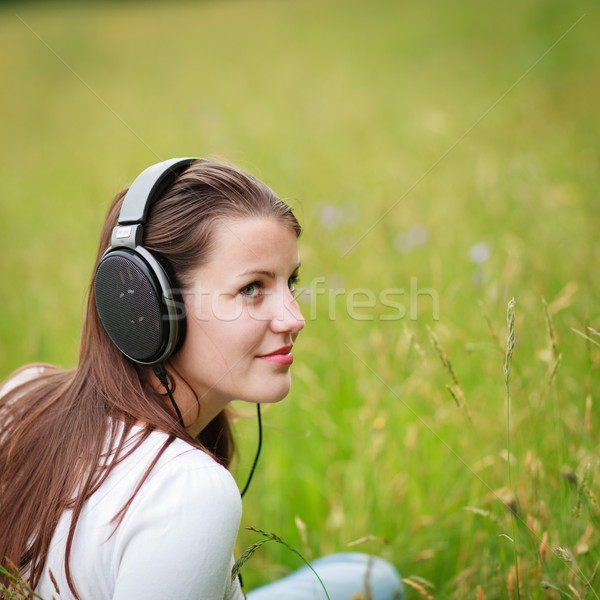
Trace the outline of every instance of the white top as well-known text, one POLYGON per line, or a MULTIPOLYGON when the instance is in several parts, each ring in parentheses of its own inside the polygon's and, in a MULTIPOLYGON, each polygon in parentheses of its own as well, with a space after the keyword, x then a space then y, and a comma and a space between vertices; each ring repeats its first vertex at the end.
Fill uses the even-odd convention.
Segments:
MULTIPOLYGON (((111 521, 131 496, 147 467, 167 438, 165 433, 153 432, 137 450, 116 466, 101 486, 85 504, 77 525, 73 542, 70 565, 75 586, 82 600, 164 600, 170 598, 181 600, 242 600, 243 596, 237 579, 231 585, 231 572, 233 565, 233 549, 241 518, 241 500, 239 491, 231 473, 205 453, 178 439, 167 448, 134 499, 117 530, 111 521)), ((64 566, 66 541, 71 519, 70 510, 62 515, 52 540, 44 574, 35 592, 47 600, 58 595, 48 573, 50 568, 59 586, 61 600, 69 600, 73 598, 67 583, 64 566)), ((132 437, 140 429, 134 427, 132 437)))

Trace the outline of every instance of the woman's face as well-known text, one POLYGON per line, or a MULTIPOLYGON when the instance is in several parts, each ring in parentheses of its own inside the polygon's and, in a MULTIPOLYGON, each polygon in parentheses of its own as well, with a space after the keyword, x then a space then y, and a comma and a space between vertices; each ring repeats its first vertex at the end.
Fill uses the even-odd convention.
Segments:
MULTIPOLYGON (((184 295, 187 318, 186 337, 181 350, 171 358, 171 364, 198 395, 202 409, 206 408, 208 413, 220 411, 230 400, 239 399, 251 402, 277 402, 289 392, 293 342, 305 324, 293 294, 299 266, 297 237, 293 229, 273 219, 244 218, 218 221, 212 234, 212 250, 208 261, 192 273, 193 282, 184 295)), ((188 405, 185 411, 189 413, 192 407, 188 405)), ((186 425, 192 420, 187 416, 186 425)))

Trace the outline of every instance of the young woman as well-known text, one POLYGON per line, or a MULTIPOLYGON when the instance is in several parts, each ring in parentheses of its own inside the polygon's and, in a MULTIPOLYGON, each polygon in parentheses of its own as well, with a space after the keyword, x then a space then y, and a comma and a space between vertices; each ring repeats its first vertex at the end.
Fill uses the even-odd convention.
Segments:
MULTIPOLYGON (((78 367, 67 371, 46 365, 29 366, 10 377, 0 391, 0 564, 15 563, 41 597, 78 598, 82 600, 185 599, 218 600, 243 598, 238 580, 231 581, 234 545, 241 517, 241 495, 228 469, 234 447, 226 407, 235 398, 252 403, 277 402, 289 392, 293 344, 305 324, 293 294, 300 264, 297 241, 301 229, 290 208, 259 180, 232 166, 194 159, 175 159, 150 167, 112 202, 103 230, 83 327, 78 367)), ((374 598, 400 597, 401 583, 393 568, 383 561, 354 554, 322 558, 320 570, 332 600, 361 592, 367 580, 374 598)), ((324 597, 311 573, 303 571, 249 594, 253 600, 324 597)))

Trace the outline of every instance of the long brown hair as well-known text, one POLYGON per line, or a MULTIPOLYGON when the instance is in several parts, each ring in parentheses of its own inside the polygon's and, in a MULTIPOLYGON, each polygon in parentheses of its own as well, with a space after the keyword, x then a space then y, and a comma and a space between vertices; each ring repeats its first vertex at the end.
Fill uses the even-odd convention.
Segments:
MULTIPOLYGON (((167 440, 146 470, 144 480, 169 444, 179 438, 210 453, 225 466, 229 466, 235 448, 227 414, 224 410, 194 439, 177 423, 163 395, 156 391, 150 369, 134 363, 121 354, 108 337, 97 314, 92 279, 82 331, 78 366, 72 370, 62 370, 45 364, 42 374, 22 383, 0 398, 0 565, 8 558, 27 574, 30 585, 35 589, 43 572, 51 540, 61 515, 66 510, 73 510, 66 548, 65 564, 67 579, 72 592, 77 596, 68 562, 77 522, 85 502, 96 491, 116 465, 135 449, 155 430, 168 434, 167 440), (144 425, 135 445, 125 451, 125 443, 135 423, 144 425)), ((206 161, 193 163, 151 207, 144 233, 144 247, 166 259, 172 267, 178 285, 184 288, 191 284, 191 272, 210 258, 212 225, 219 219, 251 217, 274 218, 289 226, 300 236, 301 229, 290 208, 259 180, 233 166, 206 161)), ((109 245, 112 229, 116 226, 124 195, 124 190, 115 197, 103 226, 96 264, 109 245)), ((115 518, 117 526, 143 482, 115 518)))

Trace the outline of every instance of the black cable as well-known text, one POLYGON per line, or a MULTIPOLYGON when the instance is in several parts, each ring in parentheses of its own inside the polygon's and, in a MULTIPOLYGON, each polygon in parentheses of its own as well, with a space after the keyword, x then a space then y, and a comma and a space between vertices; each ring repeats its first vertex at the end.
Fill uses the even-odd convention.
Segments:
POLYGON ((176 412, 181 427, 185 429, 184 422, 180 411, 174 399, 169 385, 166 371, 162 363, 157 365, 153 366, 153 370, 158 379, 165 389, 170 400, 176 412))
MULTIPOLYGON (((173 397, 168 381, 166 371, 163 364, 160 364, 153 366, 153 371, 165 389, 172 404, 176 412, 180 424, 185 430, 185 427, 181 413, 173 397)), ((260 456, 262 445, 262 422, 260 404, 257 403, 258 440, 258 444, 256 454, 246 483, 241 493, 241 497, 243 498, 251 482, 260 456)))
POLYGON ((257 451, 251 469, 249 476, 243 489, 241 493, 242 499, 249 486, 255 471, 259 458, 261 450, 262 444, 262 422, 261 415, 260 404, 257 403, 257 410, 258 432, 258 442, 257 451))
MULTIPOLYGON (((241 497, 243 498, 249 486, 255 471, 259 458, 262 446, 262 424, 260 404, 257 402, 257 411, 258 433, 258 444, 256 454, 248 478, 244 487, 241 493, 241 497)), ((241 588, 245 587, 244 586, 241 573, 242 572, 238 572, 238 578, 241 588)))

